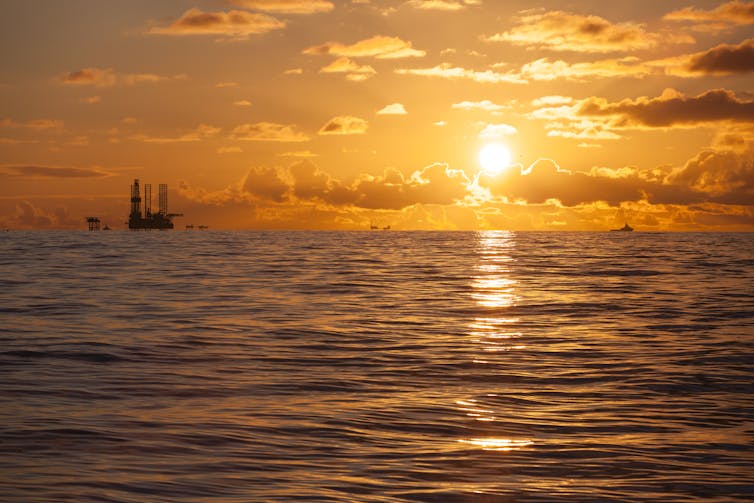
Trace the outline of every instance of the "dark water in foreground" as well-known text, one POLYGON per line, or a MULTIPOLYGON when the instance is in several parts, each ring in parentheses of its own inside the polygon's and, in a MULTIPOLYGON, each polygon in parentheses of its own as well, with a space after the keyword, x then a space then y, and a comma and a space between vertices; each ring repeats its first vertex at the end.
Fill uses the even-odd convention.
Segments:
POLYGON ((725 501, 754 499, 754 234, 311 232, 205 232, 101 233, 13 232, 0 234, 0 501, 226 502, 312 500, 319 501, 725 501))

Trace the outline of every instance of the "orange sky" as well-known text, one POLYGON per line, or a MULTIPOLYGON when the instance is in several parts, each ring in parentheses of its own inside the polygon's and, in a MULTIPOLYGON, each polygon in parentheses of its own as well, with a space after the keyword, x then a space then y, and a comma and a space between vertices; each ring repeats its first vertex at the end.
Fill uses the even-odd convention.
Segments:
POLYGON ((114 228, 126 228, 130 183, 169 183, 170 212, 184 212, 175 227, 191 224, 233 229, 366 229, 371 223, 401 229, 605 230, 629 222, 639 230, 754 230, 754 2, 665 0, 605 1, 379 0, 160 0, 13 0, 3 3, 0 90, 0 227, 13 229, 86 228, 84 217, 94 214, 114 228), (488 143, 500 143, 510 150, 511 164, 498 172, 482 170, 477 154, 488 143))

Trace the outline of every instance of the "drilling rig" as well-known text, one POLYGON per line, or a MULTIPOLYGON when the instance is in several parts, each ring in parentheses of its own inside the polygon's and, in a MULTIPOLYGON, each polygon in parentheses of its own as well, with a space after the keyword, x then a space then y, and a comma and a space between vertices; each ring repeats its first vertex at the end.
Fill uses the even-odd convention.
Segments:
POLYGON ((146 230, 157 229, 162 230, 175 228, 172 219, 184 215, 180 213, 168 213, 167 184, 159 184, 158 200, 159 208, 156 213, 152 213, 152 188, 151 184, 144 184, 143 213, 142 210, 142 200, 139 180, 135 179, 131 189, 131 209, 129 217, 128 226, 130 230, 146 230))

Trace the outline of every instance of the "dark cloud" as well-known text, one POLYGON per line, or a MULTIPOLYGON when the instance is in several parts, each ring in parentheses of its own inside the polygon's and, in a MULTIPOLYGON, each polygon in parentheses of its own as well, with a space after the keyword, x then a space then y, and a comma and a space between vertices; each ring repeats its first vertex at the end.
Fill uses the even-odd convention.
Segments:
POLYGON ((64 84, 77 85, 93 85, 105 87, 114 85, 116 82, 116 75, 112 68, 105 69, 97 68, 85 68, 78 70, 72 71, 64 74, 59 77, 60 82, 64 84))
POLYGON ((754 23, 754 2, 743 2, 739 0, 731 0, 720 5, 714 9, 705 11, 694 7, 686 7, 682 9, 670 12, 664 16, 664 19, 675 21, 708 22, 719 22, 737 25, 744 25, 754 23))
POLYGON ((694 39, 686 35, 647 33, 643 25, 629 22, 613 23, 601 17, 593 15, 585 15, 556 10, 544 12, 527 11, 516 19, 519 22, 506 31, 485 38, 489 41, 502 41, 531 48, 547 49, 557 51, 592 52, 600 53, 618 51, 622 52, 656 47, 661 41, 666 44, 677 43, 691 43, 694 39))
POLYGON ((381 177, 363 176, 349 186, 334 187, 331 193, 334 197, 327 202, 334 204, 350 204, 361 208, 398 210, 418 204, 427 204, 448 205, 463 200, 468 194, 470 181, 463 171, 450 169, 446 164, 434 164, 414 173, 406 179, 401 172, 393 169, 386 170, 381 177))
POLYGON ((119 84, 131 86, 143 83, 155 83, 173 80, 183 80, 187 76, 183 74, 168 76, 149 73, 125 74, 121 74, 117 73, 111 68, 104 69, 100 68, 85 68, 78 70, 68 72, 58 76, 58 81, 65 85, 85 86, 89 85, 101 87, 110 87, 119 84))
POLYGON ((278 170, 271 168, 260 168, 253 169, 248 172, 242 185, 242 190, 247 193, 262 199, 277 202, 281 202, 285 200, 290 188, 288 184, 282 179, 278 170))
POLYGON ((192 8, 187 11, 179 18, 167 26, 151 28, 150 33, 155 34, 179 36, 192 35, 217 35, 238 38, 244 38, 254 34, 260 34, 285 27, 285 23, 275 18, 265 14, 234 10, 227 12, 204 12, 196 8, 192 8))
POLYGON ((336 116, 329 120, 319 131, 319 135, 342 135, 365 134, 368 128, 368 124, 367 121, 358 117, 350 116, 336 116))
POLYGON ((692 56, 687 67, 687 71, 706 74, 722 74, 745 73, 754 71, 754 39, 749 39, 738 45, 721 44, 705 52, 699 53, 692 56))
POLYGON ((480 185, 491 190, 493 195, 505 197, 510 200, 523 200, 531 204, 542 204, 552 199, 557 199, 567 206, 572 206, 599 201, 604 201, 614 206, 626 201, 635 201, 644 198, 644 188, 647 184, 634 169, 624 174, 593 174, 565 170, 549 159, 540 159, 525 170, 512 169, 494 177, 482 175, 480 185))
POLYGON ((300 200, 317 200, 333 206, 352 206, 369 209, 384 209, 399 210, 417 204, 452 204, 465 198, 468 194, 469 180, 462 171, 448 169, 446 164, 433 164, 407 178, 398 170, 388 169, 380 176, 362 176, 350 184, 346 184, 329 176, 308 160, 293 165, 290 169, 293 180, 293 194, 300 200))
MULTIPOLYGON (((680 205, 710 203, 741 205, 754 205, 754 157, 751 151, 711 150, 703 152, 675 170, 668 167, 647 171, 630 168, 594 168, 587 172, 564 170, 550 159, 540 159, 526 169, 512 169, 495 176, 481 175, 478 182, 481 188, 488 190, 494 198, 512 201, 525 201, 529 204, 547 204, 554 199, 567 207, 603 202, 613 207, 626 203, 644 201, 649 204, 680 205)), ((471 182, 463 171, 450 169, 445 164, 433 164, 407 177, 397 170, 388 168, 381 176, 364 175, 349 183, 344 183, 321 170, 311 161, 306 160, 293 165, 288 169, 258 168, 250 170, 238 189, 229 189, 215 193, 197 192, 191 198, 214 204, 245 200, 263 200, 284 204, 299 202, 318 203, 333 207, 350 207, 374 210, 400 210, 416 205, 454 205, 472 195, 471 182)))
POLYGON ((502 197, 511 201, 524 200, 530 204, 543 204, 550 200, 558 200, 564 205, 570 207, 603 201, 614 207, 627 202, 646 201, 651 204, 688 205, 708 202, 731 205, 754 205, 754 151, 738 152, 731 150, 710 150, 702 152, 690 160, 682 167, 671 172, 668 168, 659 172, 646 172, 631 168, 616 170, 606 168, 593 169, 589 172, 570 171, 560 168, 553 160, 541 159, 525 170, 510 170, 495 176, 481 176, 479 183, 497 197, 502 197))
POLYGON ((316 198, 325 199, 328 193, 333 189, 336 184, 327 174, 323 172, 313 163, 309 161, 304 161, 294 164, 289 168, 294 180, 293 185, 293 194, 300 199, 309 199, 316 198))
POLYGON ((715 89, 703 93, 695 97, 688 97, 672 90, 664 92, 660 97, 650 99, 645 97, 634 100, 628 99, 613 103, 601 98, 590 97, 582 101, 576 113, 581 116, 613 116, 615 120, 613 125, 617 127, 628 127, 634 125, 640 125, 652 127, 666 127, 678 124, 695 124, 720 121, 754 122, 754 101, 745 101, 740 99, 731 91, 724 89, 715 89))
POLYGON ((720 151, 711 150, 702 152, 687 162, 681 170, 673 174, 669 179, 672 184, 685 187, 694 191, 708 195, 710 201, 726 204, 754 205, 754 152, 750 150, 742 153, 731 150, 724 150, 720 151))
POLYGON ((380 176, 363 175, 352 182, 345 183, 322 171, 311 161, 306 160, 292 165, 289 169, 259 168, 251 169, 241 183, 223 190, 212 192, 191 187, 181 181, 179 192, 188 199, 211 205, 223 205, 241 202, 249 203, 263 200, 276 203, 312 203, 334 207, 348 207, 379 210, 399 210, 418 204, 449 205, 461 201, 469 195, 470 180, 463 171, 450 169, 446 164, 432 164, 406 178, 399 170, 388 169, 380 176))

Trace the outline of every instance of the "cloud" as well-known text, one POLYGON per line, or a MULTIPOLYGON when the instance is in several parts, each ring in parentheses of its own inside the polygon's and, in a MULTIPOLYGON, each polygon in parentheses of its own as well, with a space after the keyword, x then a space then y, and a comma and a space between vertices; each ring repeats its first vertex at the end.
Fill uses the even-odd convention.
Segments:
POLYGON ((414 49, 411 42, 403 40, 397 37, 391 37, 378 35, 370 38, 362 40, 350 45, 345 45, 338 42, 329 42, 316 46, 308 47, 302 51, 303 54, 312 55, 332 55, 350 57, 374 57, 380 59, 391 59, 411 57, 423 57, 426 53, 420 50, 414 49))
POLYGON ((489 190, 493 198, 502 198, 510 202, 523 201, 529 204, 543 204, 556 199, 566 206, 573 206, 602 200, 613 206, 625 201, 642 200, 641 180, 633 170, 625 177, 606 176, 596 173, 573 172, 562 168, 552 159, 539 159, 525 169, 511 169, 495 176, 481 174, 478 182, 482 188, 489 190))
POLYGON ((681 56, 659 61, 667 67, 667 73, 682 76, 742 74, 754 71, 754 37, 736 45, 726 44, 721 44, 708 50, 689 55, 681 56))
POLYGON ((238 101, 234 101, 233 104, 235 106, 244 107, 248 107, 252 106, 252 103, 248 100, 236 100, 238 101))
POLYGON ((293 68, 291 69, 285 70, 283 73, 287 75, 300 75, 304 73, 302 68, 293 68))
POLYGON ((464 101, 452 104, 450 108, 469 111, 472 110, 478 110, 490 112, 498 112, 510 108, 510 106, 496 104, 489 100, 476 101, 478 102, 468 101, 464 101))
POLYGON ((622 136, 614 132, 608 122, 582 119, 574 121, 557 121, 551 122, 545 125, 548 137, 558 137, 570 139, 587 140, 617 140, 622 138, 622 136))
POLYGON ((295 125, 287 125, 265 122, 250 124, 245 124, 235 127, 232 132, 232 137, 237 140, 252 141, 296 142, 301 142, 308 141, 309 137, 305 134, 297 130, 295 125))
POLYGON ((754 204, 754 152, 750 149, 741 153, 734 150, 707 150, 700 153, 685 164, 683 168, 672 173, 667 179, 672 183, 685 186, 694 191, 706 194, 712 201, 725 204, 754 204))
POLYGON ((542 13, 527 13, 516 18, 518 23, 509 30, 487 37, 486 41, 497 42, 501 41, 532 48, 559 51, 588 52, 622 52, 655 48, 661 40, 664 44, 672 43, 691 43, 694 39, 677 35, 661 35, 646 32, 643 25, 629 22, 613 23, 599 16, 574 14, 562 11, 549 11, 542 13))
POLYGON ((377 115, 407 115, 407 112, 403 104, 399 103, 394 103, 385 106, 377 112, 377 115))
POLYGON ((498 140, 506 136, 514 135, 518 132, 516 128, 508 124, 500 123, 502 124, 486 124, 483 130, 479 134, 479 138, 490 140, 498 140))
POLYGON ((592 117, 588 118, 582 117, 577 114, 581 101, 577 102, 572 98, 561 96, 547 96, 533 101, 534 106, 540 106, 527 114, 528 118, 546 121, 545 127, 548 137, 558 137, 582 140, 620 140, 623 137, 612 130, 617 127, 613 117, 592 117))
POLYGON ((78 70, 69 72, 58 76, 58 81, 65 85, 111 87, 120 84, 131 86, 142 83, 154 83, 172 80, 181 80, 187 77, 183 74, 167 76, 149 73, 125 74, 118 74, 111 68, 104 69, 98 68, 85 68, 78 70))
POLYGON ((470 181, 463 171, 450 169, 446 164, 437 164, 430 165, 414 173, 406 179, 398 170, 386 170, 382 176, 376 177, 369 176, 361 178, 350 187, 356 197, 354 205, 364 208, 377 209, 401 209, 419 204, 453 204, 464 199, 468 194, 468 188, 470 181))
POLYGON ((176 137, 154 137, 143 134, 132 135, 130 139, 147 143, 165 144, 198 142, 210 138, 217 136, 221 130, 220 128, 204 124, 200 124, 195 130, 176 137))
POLYGON ((687 97, 674 90, 670 89, 663 92, 661 96, 654 98, 641 97, 634 100, 628 99, 612 103, 602 98, 591 97, 581 101, 576 110, 576 114, 585 117, 613 117, 615 127, 645 126, 650 127, 667 127, 675 125, 694 125, 725 121, 748 123, 754 122, 754 101, 745 101, 737 98, 733 92, 725 89, 719 89, 707 91, 695 97, 687 97))
POLYGON ((751 204, 754 184, 754 164, 751 151, 744 153, 730 151, 704 151, 679 168, 661 167, 652 169, 595 167, 585 171, 565 169, 550 159, 540 159, 526 168, 510 169, 494 176, 481 173, 473 181, 462 170, 454 170, 443 164, 433 164, 407 175, 394 168, 385 169, 380 175, 362 174, 351 181, 338 180, 307 159, 286 168, 253 168, 237 183, 218 191, 190 188, 183 181, 178 189, 181 195, 206 206, 227 207, 244 204, 252 226, 263 228, 300 226, 303 218, 307 228, 340 228, 339 222, 346 224, 346 228, 365 228, 371 221, 398 224, 403 228, 444 228, 448 222, 442 215, 456 215, 450 228, 501 227, 524 229, 559 228, 605 229, 621 225, 626 221, 643 229, 746 229, 754 225, 754 208, 751 204))
POLYGON ((559 104, 556 100, 551 104, 545 104, 527 114, 529 118, 546 121, 547 136, 586 140, 616 140, 621 138, 620 132, 624 130, 675 127, 719 126, 734 125, 740 128, 744 124, 754 123, 754 102, 737 98, 732 91, 717 89, 705 92, 695 97, 688 97, 672 89, 666 89, 659 97, 653 98, 643 97, 612 102, 593 96, 579 101, 563 97, 563 104, 559 104))
POLYGON ((254 9, 267 12, 273 12, 291 14, 311 14, 331 11, 335 7, 332 2, 324 0, 232 0, 232 4, 245 8, 254 9))
POLYGON ((643 171, 633 166, 616 169, 595 166, 588 171, 575 171, 564 169, 551 159, 539 159, 525 169, 511 169, 494 176, 483 174, 478 179, 479 187, 488 191, 493 198, 501 198, 509 202, 524 201, 529 204, 542 204, 555 200, 568 207, 603 202, 613 207, 625 203, 644 201, 653 205, 688 205, 709 203, 733 205, 751 205, 754 200, 754 151, 750 149, 742 153, 731 150, 705 150, 678 168, 662 167, 643 171))
POLYGON ((738 45, 731 45, 725 44, 719 45, 705 52, 694 55, 691 59, 688 70, 692 72, 698 72, 708 74, 720 74, 743 73, 754 71, 754 39, 749 39, 738 45))
POLYGON ((103 87, 113 86, 116 82, 115 72, 111 69, 88 68, 74 71, 61 75, 59 79, 61 83, 71 85, 93 85, 103 87))
POLYGON ((583 81, 594 78, 627 77, 641 78, 658 71, 656 68, 633 57, 628 57, 619 59, 610 59, 592 62, 569 63, 562 60, 552 61, 546 57, 524 64, 521 68, 519 74, 521 79, 527 80, 548 81, 560 78, 576 81, 583 81))
POLYGON ((258 167, 249 171, 242 183, 242 187, 243 191, 248 193, 255 197, 277 202, 281 202, 285 199, 290 187, 282 178, 279 173, 275 168, 265 167, 258 167))
POLYGON ((491 70, 479 71, 472 70, 459 67, 455 67, 448 63, 443 63, 431 68, 396 69, 394 73, 406 75, 412 75, 459 80, 463 79, 470 80, 481 83, 507 83, 524 84, 528 82, 516 74, 511 72, 503 74, 491 70))
POLYGON ((81 103, 88 104, 97 104, 101 102, 101 96, 89 96, 91 97, 82 98, 79 100, 81 103))
POLYGON ((533 100, 532 105, 536 107, 548 106, 561 105, 565 105, 569 104, 573 102, 573 98, 571 97, 556 95, 550 95, 548 96, 544 96, 533 100))
POLYGON ((351 116, 336 116, 329 120, 319 131, 319 135, 342 135, 365 134, 369 124, 363 119, 351 116))
POLYGON ((55 167, 53 166, 29 165, 0 165, 0 174, 7 176, 18 177, 41 178, 94 178, 110 176, 111 174, 98 168, 55 167))
POLYGON ((450 169, 446 164, 434 164, 415 172, 407 179, 400 171, 393 169, 386 169, 381 176, 361 175, 353 183, 345 184, 331 177, 309 161, 304 161, 291 167, 290 171, 294 181, 292 193, 298 200, 316 200, 334 206, 352 206, 371 209, 388 209, 397 210, 419 204, 451 204, 464 199, 467 195, 470 181, 462 171, 450 169))
MULTIPOLYGON (((642 78, 652 75, 668 74, 683 77, 693 77, 707 75, 724 75, 754 71, 754 39, 749 39, 737 45, 723 44, 708 50, 697 53, 655 60, 643 60, 632 56, 615 59, 606 59, 594 61, 570 63, 561 59, 553 60, 545 57, 526 63, 517 71, 510 71, 505 74, 510 81, 548 81, 563 79, 579 82, 585 82, 598 78, 642 78)), ((494 64, 493 69, 503 64, 494 64)))
POLYGON ((231 81, 222 81, 224 82, 219 82, 215 84, 215 87, 218 88, 235 87, 239 85, 237 82, 231 81))
POLYGON ((121 75, 120 78, 125 85, 135 85, 141 83, 155 83, 170 80, 181 80, 186 78, 185 74, 174 75, 170 77, 156 74, 146 73, 142 73, 138 74, 129 74, 121 75))
POLYGON ((251 35, 264 33, 285 27, 285 23, 265 14, 234 10, 227 12, 204 12, 196 7, 187 11, 179 18, 167 26, 150 28, 149 33, 153 34, 179 36, 192 35, 216 35, 237 38, 246 38, 251 35))
POLYGON ((23 129, 27 129, 37 131, 58 131, 63 129, 65 123, 61 120, 53 119, 35 119, 23 122, 16 121, 12 119, 7 118, 0 120, 0 127, 4 128, 23 129))
POLYGON ((467 197, 471 181, 463 171, 450 169, 446 164, 434 164, 416 171, 406 178, 399 170, 388 168, 379 176, 362 174, 350 183, 345 183, 333 177, 308 160, 293 163, 288 169, 276 168, 255 168, 250 170, 241 182, 220 191, 209 191, 189 187, 184 181, 179 185, 179 192, 186 198, 209 205, 223 205, 237 203, 265 202, 294 207, 311 204, 335 208, 353 208, 379 210, 399 210, 418 205, 449 205, 458 203, 467 197))
POLYGON ((469 5, 476 5, 482 2, 477 1, 440 0, 409 0, 405 5, 418 9, 427 10, 456 11, 464 9, 469 5))
POLYGON ((312 158, 317 157, 320 155, 307 150, 303 151, 291 151, 278 154, 278 156, 282 157, 305 158, 312 158))
POLYGON ((347 73, 347 80, 360 81, 365 80, 375 74, 376 72, 373 67, 366 65, 360 65, 349 58, 344 56, 341 56, 331 63, 320 69, 320 73, 347 73))
POLYGON ((686 7, 682 9, 670 12, 662 18, 666 20, 677 21, 707 22, 733 24, 734 25, 745 25, 754 23, 754 2, 742 2, 738 0, 734 0, 722 4, 711 10, 703 10, 692 7, 686 7))
POLYGON ((52 210, 48 210, 40 207, 27 200, 17 202, 13 213, 4 218, 0 217, 3 226, 18 229, 43 229, 66 228, 77 228, 83 224, 83 219, 71 219, 68 208, 62 207, 58 207, 52 210))

